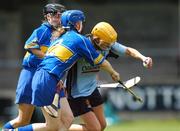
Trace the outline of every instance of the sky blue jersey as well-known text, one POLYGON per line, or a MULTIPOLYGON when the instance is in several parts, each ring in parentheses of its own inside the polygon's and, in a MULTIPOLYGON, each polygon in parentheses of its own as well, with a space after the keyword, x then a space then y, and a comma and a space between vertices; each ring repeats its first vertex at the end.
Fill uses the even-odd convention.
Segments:
POLYGON ((42 68, 46 70, 51 74, 52 74, 59 80, 63 77, 64 73, 69 70, 74 63, 79 59, 83 57, 92 65, 97 65, 101 64, 104 60, 104 59, 103 55, 97 52, 96 51, 91 42, 89 39, 73 30, 71 31, 69 31, 64 34, 59 38, 54 41, 48 49, 47 53, 42 62, 40 65, 40 68, 42 68))
MULTIPOLYGON (((66 84, 68 92, 74 98, 86 96, 88 96, 96 89, 97 85, 97 81, 96 76, 97 78, 97 72, 99 72, 99 66, 91 66, 85 59, 81 58, 82 59, 78 60, 77 64, 74 65, 68 73, 68 77, 67 78, 66 84)), ((104 51, 99 51, 99 53, 100 53, 105 57, 107 56, 110 50, 114 53, 118 55, 124 55, 127 47, 117 42, 113 44, 112 47, 104 51)))
POLYGON ((27 51, 24 57, 22 65, 25 67, 28 67, 37 68, 37 67, 41 62, 42 60, 43 59, 39 58, 32 53, 31 53, 30 49, 38 49, 45 53, 46 53, 47 49, 49 46, 51 41, 52 31, 52 26, 48 23, 43 23, 41 26, 34 30, 30 37, 28 39, 25 44, 24 49, 28 50, 27 51))

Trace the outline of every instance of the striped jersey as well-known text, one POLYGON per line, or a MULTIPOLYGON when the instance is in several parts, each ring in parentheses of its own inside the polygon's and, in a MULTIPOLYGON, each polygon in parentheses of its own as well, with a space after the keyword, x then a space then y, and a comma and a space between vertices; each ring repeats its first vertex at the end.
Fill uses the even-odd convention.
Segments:
MULTIPOLYGON (((96 88, 97 86, 97 80, 96 78, 100 68, 98 67, 100 66, 93 66, 88 63, 85 59, 81 58, 82 59, 78 60, 76 64, 72 67, 68 73, 67 79, 66 81, 66 85, 67 91, 70 97, 76 98, 79 97, 87 96, 91 95, 96 88)), ((110 50, 114 53, 119 56, 120 55, 124 55, 127 47, 117 42, 113 44, 112 47, 104 51, 97 51, 100 53, 105 57, 108 55, 110 50)))
POLYGON ((73 30, 69 31, 68 31, 60 37, 54 41, 48 49, 47 53, 42 62, 40 65, 40 68, 42 68, 46 70, 51 74, 52 74, 59 80, 63 77, 64 73, 69 70, 74 63, 79 59, 83 57, 84 59, 85 57, 86 61, 92 65, 97 65, 101 64, 104 60, 104 56, 97 52, 96 51, 91 42, 89 39, 73 30))
POLYGON ((41 63, 42 59, 40 58, 39 58, 30 51, 30 49, 38 49, 45 53, 46 53, 47 49, 49 46, 51 41, 52 31, 53 28, 52 27, 49 23, 42 23, 40 27, 36 28, 31 35, 27 40, 25 44, 24 49, 28 50, 27 51, 24 57, 22 65, 25 67, 28 67, 37 68, 37 66, 41 63))

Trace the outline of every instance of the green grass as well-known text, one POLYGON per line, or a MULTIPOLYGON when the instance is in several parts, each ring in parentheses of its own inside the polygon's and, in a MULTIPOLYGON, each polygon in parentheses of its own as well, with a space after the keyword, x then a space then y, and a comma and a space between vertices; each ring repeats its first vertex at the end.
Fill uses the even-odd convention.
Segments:
POLYGON ((161 119, 163 120, 141 120, 135 121, 121 122, 121 123, 110 126, 107 127, 105 131, 180 131, 180 120, 165 120, 161 119))
MULTIPOLYGON (((121 122, 121 123, 109 126, 104 130, 107 131, 180 131, 180 120, 165 120, 161 119, 163 120, 143 120, 131 121, 121 122)), ((1 127, 0 130, 1 131, 1 127)))

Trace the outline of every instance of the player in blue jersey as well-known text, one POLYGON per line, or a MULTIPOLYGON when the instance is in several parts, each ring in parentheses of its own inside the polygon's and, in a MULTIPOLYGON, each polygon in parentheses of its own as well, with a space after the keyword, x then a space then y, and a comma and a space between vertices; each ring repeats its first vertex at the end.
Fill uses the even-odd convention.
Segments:
MULTIPOLYGON (((97 88, 97 83, 96 76, 98 71, 99 73, 99 66, 95 65, 96 66, 92 66, 83 58, 81 58, 71 69, 68 73, 67 81, 66 83, 68 95, 68 100, 71 108, 75 117, 80 116, 84 122, 84 124, 82 125, 77 125, 73 124, 70 128, 70 130, 77 131, 81 131, 81 130, 85 131, 90 130, 95 131, 99 131, 104 130, 106 126, 106 122, 104 114, 103 105, 103 101, 101 96, 97 88)), ((152 60, 150 57, 146 57, 139 52, 135 49, 128 47, 125 46, 117 42, 116 43, 117 35, 117 34, 113 27, 108 23, 104 22, 100 22, 93 28, 91 33, 88 38, 90 39, 98 51, 102 53, 105 57, 109 54, 109 51, 111 51, 117 55, 127 55, 140 60, 143 62, 146 62, 146 67, 151 69, 152 65, 152 60)))
POLYGON ((31 86, 32 78, 33 77, 38 65, 40 64, 46 52, 49 45, 53 38, 52 37, 52 32, 56 30, 56 28, 60 26, 60 19, 61 13, 65 11, 65 7, 63 5, 52 3, 54 4, 48 4, 44 7, 43 12, 44 17, 45 19, 43 23, 37 28, 35 29, 31 35, 27 40, 24 47, 27 52, 25 56, 24 57, 22 65, 23 67, 20 74, 18 83, 16 91, 16 98, 15 103, 19 105, 18 108, 18 116, 14 119, 4 125, 3 129, 11 129, 28 124, 29 124, 30 121, 34 110, 34 106, 31 104, 32 96, 32 90, 31 86))
MULTIPOLYGON (((65 32, 55 41, 51 45, 48 49, 46 55, 34 75, 32 82, 32 99, 31 104, 39 107, 43 107, 52 104, 53 100, 56 90, 56 86, 58 82, 77 60, 83 57, 92 65, 98 65, 110 74, 113 80, 117 81, 120 80, 120 76, 112 67, 108 61, 104 59, 102 55, 96 51, 89 39, 82 35, 80 33, 83 27, 83 22, 85 19, 84 12, 77 10, 68 10, 63 13, 61 17, 61 23, 65 30, 65 32)), ((24 131, 28 129, 29 131, 36 130, 50 130, 54 131, 59 130, 67 130, 67 128, 62 126, 60 122, 61 117, 55 118, 51 117, 43 108, 41 108, 44 116, 46 120, 46 123, 39 123, 33 124, 18 128, 19 130, 24 131)), ((60 94, 61 98, 65 94, 60 94)), ((58 114, 60 115, 60 109, 58 114)), ((64 105, 59 105, 62 106, 64 105)))

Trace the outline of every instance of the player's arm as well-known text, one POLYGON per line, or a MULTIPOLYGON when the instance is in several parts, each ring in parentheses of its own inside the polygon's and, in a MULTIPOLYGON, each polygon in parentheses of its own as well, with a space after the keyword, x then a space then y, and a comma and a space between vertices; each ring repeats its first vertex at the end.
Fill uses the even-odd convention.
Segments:
POLYGON ((129 47, 127 47, 119 43, 115 42, 113 46, 111 47, 111 51, 116 54, 119 55, 120 55, 124 54, 134 58, 137 59, 141 60, 147 68, 151 68, 152 66, 152 59, 149 57, 147 57, 143 55, 137 50, 133 48, 129 47))
POLYGON ((36 28, 38 29, 35 29, 31 35, 27 40, 24 46, 24 49, 33 54, 39 58, 43 58, 45 55, 45 53, 43 53, 47 50, 46 46, 44 46, 42 45, 43 41, 42 41, 45 36, 44 30, 40 28, 36 28))
POLYGON ((29 49, 31 52, 39 58, 43 58, 45 55, 46 54, 39 49, 29 49))
POLYGON ((127 47, 126 49, 126 53, 125 51, 126 55, 127 55, 132 57, 136 59, 138 59, 143 61, 147 58, 143 55, 137 50, 133 48, 129 47, 127 47))
POLYGON ((24 48, 29 52, 33 54, 39 58, 43 58, 45 56, 44 52, 41 51, 39 45, 37 43, 34 42, 26 44, 24 48))
POLYGON ((147 57, 143 55, 137 50, 133 48, 129 47, 126 48, 126 53, 125 51, 126 55, 127 55, 140 60, 142 61, 144 66, 147 68, 151 68, 152 66, 152 58, 148 57, 147 57))
POLYGON ((109 73, 114 81, 119 81, 120 80, 120 76, 119 73, 114 70, 110 63, 106 60, 105 60, 98 66, 101 66, 99 67, 109 73))

